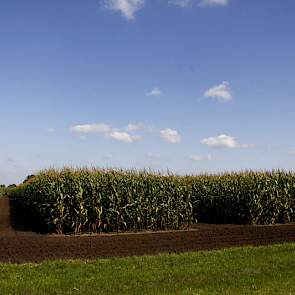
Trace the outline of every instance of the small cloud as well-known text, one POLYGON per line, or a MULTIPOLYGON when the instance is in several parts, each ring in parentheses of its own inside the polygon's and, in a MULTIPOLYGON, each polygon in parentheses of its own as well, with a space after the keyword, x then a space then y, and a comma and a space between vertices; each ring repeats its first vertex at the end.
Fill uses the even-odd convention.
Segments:
POLYGON ((179 144, 181 142, 181 138, 177 131, 169 128, 168 128, 160 131, 160 132, 162 139, 169 143, 174 144, 179 144))
POLYGON ((168 3, 170 5, 175 5, 183 8, 192 6, 194 2, 198 2, 198 5, 201 6, 226 6, 229 2, 229 0, 169 0, 168 3))
POLYGON ((54 128, 50 128, 46 131, 48 131, 48 133, 55 133, 56 130, 54 128))
POLYGON ((229 0, 201 0, 199 4, 199 6, 214 6, 212 5, 219 6, 226 6, 229 2, 229 0))
POLYGON ((198 155, 194 155, 190 156, 190 159, 194 161, 201 161, 202 160, 202 156, 198 155))
POLYGON ((140 123, 136 124, 131 124, 131 123, 127 125, 126 130, 129 131, 139 131, 145 129, 145 128, 144 124, 140 123))
POLYGON ((111 10, 121 12, 124 17, 128 20, 131 20, 135 18, 135 15, 138 10, 142 9, 145 3, 145 0, 103 0, 103 7, 104 7, 111 10))
POLYGON ((291 155, 295 155, 295 149, 292 149, 291 151, 290 149, 288 153, 291 155))
POLYGON ((106 133, 110 131, 111 130, 111 126, 103 123, 98 123, 96 124, 92 124, 76 125, 70 128, 70 131, 76 133, 106 133))
POLYGON ((192 2, 192 0, 169 0, 169 2, 167 3, 174 5, 179 6, 184 8, 185 7, 191 6, 192 2))
POLYGON ((231 90, 227 81, 223 81, 221 84, 217 85, 214 86, 206 91, 205 90, 204 96, 214 98, 221 102, 226 102, 232 100, 233 96, 232 98, 231 90))
POLYGON ((223 134, 222 134, 215 137, 209 137, 201 140, 201 144, 207 145, 207 146, 215 148, 228 148, 232 149, 241 148, 246 148, 253 147, 253 145, 241 144, 238 143, 234 137, 223 134))
POLYGON ((145 95, 149 96, 159 96, 163 93, 162 92, 158 87, 153 88, 150 92, 149 92, 145 95))
POLYGON ((153 160, 157 160, 161 158, 161 155, 157 153, 149 153, 145 156, 148 158, 153 160))
POLYGON ((140 140, 141 138, 140 136, 134 135, 130 135, 130 134, 126 132, 117 131, 113 131, 109 133, 107 133, 107 137, 109 137, 117 141, 123 142, 126 143, 132 143, 140 140))
MULTIPOLYGON (((100 133, 104 135, 109 138, 111 138, 117 141, 125 142, 126 143, 130 143, 138 141, 142 138, 141 137, 137 135, 132 135, 118 128, 114 128, 110 125, 102 123, 98 123, 96 124, 92 124, 76 125, 70 128, 70 131, 75 133, 82 134, 84 134, 83 135, 79 137, 83 140, 87 139, 86 138, 85 134, 92 133, 100 133)), ((138 124, 137 125, 133 124, 129 124, 125 129, 127 129, 131 131, 139 130, 142 126, 138 124)))
POLYGON ((208 161, 212 160, 212 156, 209 154, 206 156, 194 155, 190 156, 190 159, 194 161, 203 161, 208 160, 208 161))

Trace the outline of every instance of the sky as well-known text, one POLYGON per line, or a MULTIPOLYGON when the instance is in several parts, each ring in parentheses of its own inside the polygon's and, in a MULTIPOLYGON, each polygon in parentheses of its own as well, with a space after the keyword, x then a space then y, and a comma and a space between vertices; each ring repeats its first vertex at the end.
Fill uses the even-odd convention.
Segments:
POLYGON ((168 170, 178 174, 194 174, 244 170, 280 169, 293 170, 295 166, 295 139, 294 135, 295 117, 295 0, 61 0, 25 0, 1 0, 0 8, 0 184, 20 183, 28 175, 45 168, 69 166, 79 167, 84 166, 147 169, 164 172, 168 170))

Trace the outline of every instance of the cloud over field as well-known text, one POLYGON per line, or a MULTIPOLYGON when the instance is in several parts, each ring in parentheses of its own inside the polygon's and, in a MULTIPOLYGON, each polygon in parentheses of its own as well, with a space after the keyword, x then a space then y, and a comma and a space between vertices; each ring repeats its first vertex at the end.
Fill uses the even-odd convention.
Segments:
MULTIPOLYGON (((143 8, 145 4, 145 0, 101 0, 101 6, 106 9, 121 13, 124 18, 128 20, 132 20, 136 18, 136 13, 143 8)), ((229 2, 229 0, 167 0, 168 4, 178 6, 183 8, 192 6, 195 2, 200 6, 226 6, 229 2)))
POLYGON ((145 94, 148 96, 159 96, 163 93, 162 92, 158 87, 154 87, 152 90, 145 94))
POLYGON ((171 4, 182 7, 184 7, 182 8, 190 6, 192 4, 192 0, 169 0, 168 3, 171 4))
POLYGON ((193 3, 198 3, 199 6, 226 6, 229 2, 229 0, 169 0, 168 3, 174 5, 185 8, 186 7, 192 6, 193 3))
POLYGON ((245 144, 241 144, 237 142, 235 138, 232 136, 227 135, 223 134, 221 134, 215 137, 211 137, 205 138, 201 140, 201 144, 207 145, 207 146, 215 148, 227 148, 232 149, 241 148, 245 148, 252 147, 252 145, 245 144))
POLYGON ((127 20, 131 20, 134 19, 137 11, 143 8, 145 1, 143 0, 103 0, 103 6, 108 9, 120 12, 127 20))
POLYGON ((229 0, 203 0, 201 1, 200 1, 199 5, 202 6, 208 6, 213 5, 226 6, 229 2, 229 0))
POLYGON ((181 138, 178 132, 175 130, 168 128, 167 128, 160 131, 160 136, 161 134, 162 139, 169 143, 173 144, 177 144, 181 143, 181 138))
POLYGON ((145 125, 141 123, 134 124, 130 123, 126 126, 126 130, 131 132, 134 131, 138 131, 143 130, 145 129, 145 125))
POLYGON ((230 87, 228 82, 227 81, 223 81, 221 84, 217 85, 216 85, 205 91, 204 96, 216 99, 221 102, 226 102, 232 100, 233 97, 232 96, 230 87))
POLYGON ((126 132, 118 131, 113 131, 109 133, 107 133, 107 136, 112 139, 118 141, 125 143, 132 143, 140 140, 141 138, 141 136, 136 135, 132 135, 126 132))
POLYGON ((111 126, 103 123, 95 123, 97 124, 92 124, 76 125, 72 127, 71 128, 70 130, 75 133, 105 133, 110 131, 111 130, 111 126))
POLYGON ((212 160, 212 156, 209 154, 205 156, 197 155, 191 155, 190 158, 192 161, 197 161, 195 162, 199 161, 203 161, 207 160, 208 161, 212 160))
MULTIPOLYGON (((76 125, 70 128, 70 131, 74 133, 82 134, 93 133, 98 133, 103 134, 107 137, 120 142, 127 143, 132 143, 140 140, 142 136, 130 134, 129 132, 120 130, 119 128, 114 128, 110 125, 103 123, 96 123, 94 124, 93 124, 76 125)), ((130 131, 138 131, 140 126, 135 124, 129 124, 126 128, 130 131)))

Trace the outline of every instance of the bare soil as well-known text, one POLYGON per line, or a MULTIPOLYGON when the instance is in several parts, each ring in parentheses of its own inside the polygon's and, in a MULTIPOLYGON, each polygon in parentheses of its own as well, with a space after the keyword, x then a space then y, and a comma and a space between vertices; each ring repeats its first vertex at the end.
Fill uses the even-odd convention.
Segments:
POLYGON ((41 234, 36 232, 36 225, 33 220, 28 220, 24 214, 18 214, 18 206, 16 202, 3 197, 0 201, 0 262, 20 263, 29 262, 40 262, 45 260, 66 259, 94 259, 101 258, 122 257, 136 255, 153 255, 161 253, 177 253, 191 251, 218 249, 248 245, 252 245, 256 246, 287 242, 295 242, 295 225, 254 226, 242 225, 211 225, 199 224, 188 230, 163 232, 152 232, 120 234, 83 235, 79 236, 51 235, 41 234))

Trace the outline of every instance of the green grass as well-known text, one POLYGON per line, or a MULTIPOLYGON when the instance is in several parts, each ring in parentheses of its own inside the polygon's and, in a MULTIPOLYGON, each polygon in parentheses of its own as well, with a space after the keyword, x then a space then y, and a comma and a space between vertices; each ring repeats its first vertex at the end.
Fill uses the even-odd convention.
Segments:
POLYGON ((22 265, 0 264, 0 295, 15 294, 96 294, 170 294, 281 294, 295 294, 295 244, 284 244, 264 247, 248 247, 206 252, 153 256, 155 257, 132 257, 128 258, 91 261, 65 261, 45 262, 41 264, 28 264, 22 265))

